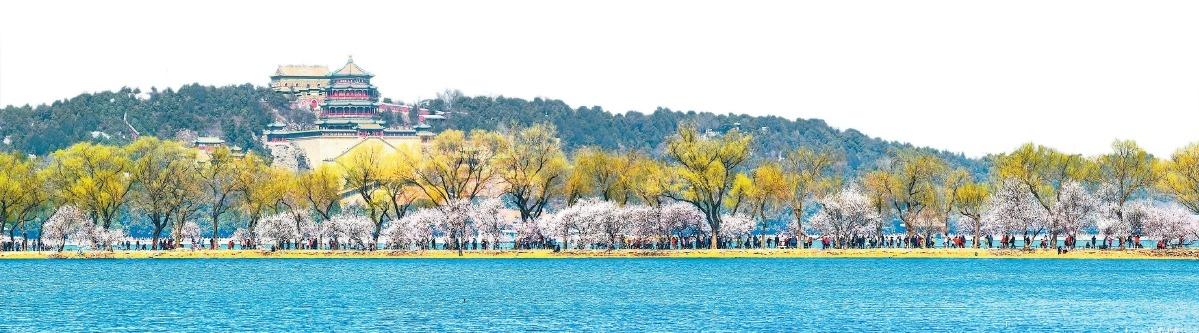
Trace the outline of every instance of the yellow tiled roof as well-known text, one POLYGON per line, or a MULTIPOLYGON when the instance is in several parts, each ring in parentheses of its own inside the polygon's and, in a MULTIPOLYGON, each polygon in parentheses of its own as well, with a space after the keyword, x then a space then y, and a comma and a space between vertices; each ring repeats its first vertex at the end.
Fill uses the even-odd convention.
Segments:
POLYGON ((328 76, 329 71, 327 66, 315 65, 283 65, 278 67, 276 72, 276 76, 328 76))
POLYGON ((367 76, 372 75, 355 64, 353 62, 352 56, 343 67, 332 74, 332 75, 337 76, 367 76))

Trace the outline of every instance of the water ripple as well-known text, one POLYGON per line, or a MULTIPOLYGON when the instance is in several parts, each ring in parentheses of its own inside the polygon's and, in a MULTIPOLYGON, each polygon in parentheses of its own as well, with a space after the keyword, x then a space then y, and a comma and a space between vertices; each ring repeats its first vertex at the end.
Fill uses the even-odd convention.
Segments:
POLYGON ((1194 330, 1199 318, 1199 261, 1102 260, 812 259, 658 259, 440 260, 431 259, 195 260, 60 260, 0 261, 0 331, 280 331, 289 329, 375 331, 1006 331, 1194 330))

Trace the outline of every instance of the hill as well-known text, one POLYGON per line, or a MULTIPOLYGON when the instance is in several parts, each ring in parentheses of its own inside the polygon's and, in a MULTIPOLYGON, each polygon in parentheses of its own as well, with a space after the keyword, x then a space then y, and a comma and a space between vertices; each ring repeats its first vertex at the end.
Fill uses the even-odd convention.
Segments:
MULTIPOLYGON (((892 150, 916 148, 934 152, 947 160, 952 165, 964 167, 979 175, 986 173, 986 160, 971 159, 959 154, 871 137, 853 129, 837 129, 818 119, 787 119, 775 116, 757 116, 689 111, 683 112, 660 107, 649 114, 635 111, 616 114, 597 106, 572 107, 561 100, 537 98, 530 100, 502 97, 468 97, 452 91, 436 99, 420 101, 421 105, 433 110, 444 110, 447 117, 444 128, 493 130, 537 123, 553 123, 557 128, 568 151, 585 146, 660 152, 666 137, 673 133, 680 123, 695 123, 699 128, 718 133, 734 127, 753 133, 757 159, 771 159, 797 146, 830 147, 844 153, 849 171, 872 167, 892 150)), ((309 112, 289 110, 285 99, 266 88, 248 84, 219 87, 192 84, 177 89, 143 91, 128 88, 78 96, 46 105, 30 106, 10 106, 0 109, 0 136, 6 144, 0 149, 20 151, 42 155, 84 140, 117 143, 128 142, 135 130, 140 134, 171 138, 187 133, 221 137, 231 144, 252 149, 262 149, 258 138, 266 125, 277 118, 296 123, 310 123, 314 117, 309 112)))
POLYGON ((660 153, 667 137, 675 132, 679 124, 694 123, 701 129, 719 133, 734 127, 753 134, 756 158, 763 159, 778 158, 779 154, 800 146, 827 147, 843 152, 848 169, 854 171, 872 167, 892 150, 903 149, 919 149, 935 153, 953 165, 966 168, 976 175, 985 175, 988 169, 986 160, 968 158, 961 154, 870 137, 854 129, 839 130, 818 119, 788 119, 776 116, 754 116, 743 114, 719 114, 691 111, 682 112, 660 107, 649 114, 633 111, 617 114, 609 112, 598 106, 572 108, 561 100, 536 98, 532 100, 502 97, 469 97, 456 96, 426 101, 432 110, 450 110, 446 127, 461 129, 484 129, 493 130, 508 126, 525 126, 535 123, 551 123, 557 126, 560 136, 568 150, 591 145, 612 149, 641 149, 655 154, 660 153))

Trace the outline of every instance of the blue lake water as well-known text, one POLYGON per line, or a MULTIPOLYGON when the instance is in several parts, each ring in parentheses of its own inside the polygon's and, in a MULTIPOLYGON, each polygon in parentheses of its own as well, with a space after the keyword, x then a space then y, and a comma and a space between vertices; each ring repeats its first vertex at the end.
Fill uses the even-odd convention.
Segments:
POLYGON ((426 259, 56 260, 0 260, 0 331, 278 331, 299 327, 309 331, 343 330, 460 331, 695 331, 699 330, 810 331, 1030 331, 1199 330, 1199 260, 874 259, 495 259, 445 260, 426 259))

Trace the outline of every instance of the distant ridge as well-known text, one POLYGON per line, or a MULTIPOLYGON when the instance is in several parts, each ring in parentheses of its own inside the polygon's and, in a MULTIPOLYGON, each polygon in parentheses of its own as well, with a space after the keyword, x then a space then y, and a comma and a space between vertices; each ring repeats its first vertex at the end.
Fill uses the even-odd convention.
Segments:
MULTIPOLYGON (((834 128, 819 119, 787 119, 776 116, 757 116, 688 111, 684 112, 661 108, 649 113, 634 111, 615 114, 598 107, 572 107, 561 100, 537 98, 530 100, 502 97, 468 97, 452 91, 437 98, 416 103, 434 110, 444 111, 447 119, 442 127, 465 130, 478 129, 494 130, 512 126, 525 126, 535 123, 550 123, 556 126, 567 150, 590 146, 659 152, 666 137, 681 123, 694 123, 704 130, 718 133, 737 127, 754 135, 756 159, 772 159, 798 146, 827 147, 841 151, 846 158, 847 172, 873 167, 893 149, 923 149, 940 155, 952 165, 964 167, 981 177, 987 170, 986 160, 968 158, 960 154, 871 137, 851 128, 842 130, 834 128)), ((92 94, 83 94, 46 105, 33 106, 7 106, 0 110, 0 137, 10 144, 0 146, 1 150, 14 150, 42 155, 80 141, 127 142, 135 135, 131 128, 138 128, 143 134, 171 139, 186 131, 202 135, 219 136, 231 144, 261 151, 260 136, 266 125, 277 120, 294 123, 311 123, 311 112, 290 110, 285 99, 268 88, 247 84, 219 87, 192 84, 173 89, 143 91, 129 88, 92 94), (92 135, 95 131, 108 135, 92 135)))

